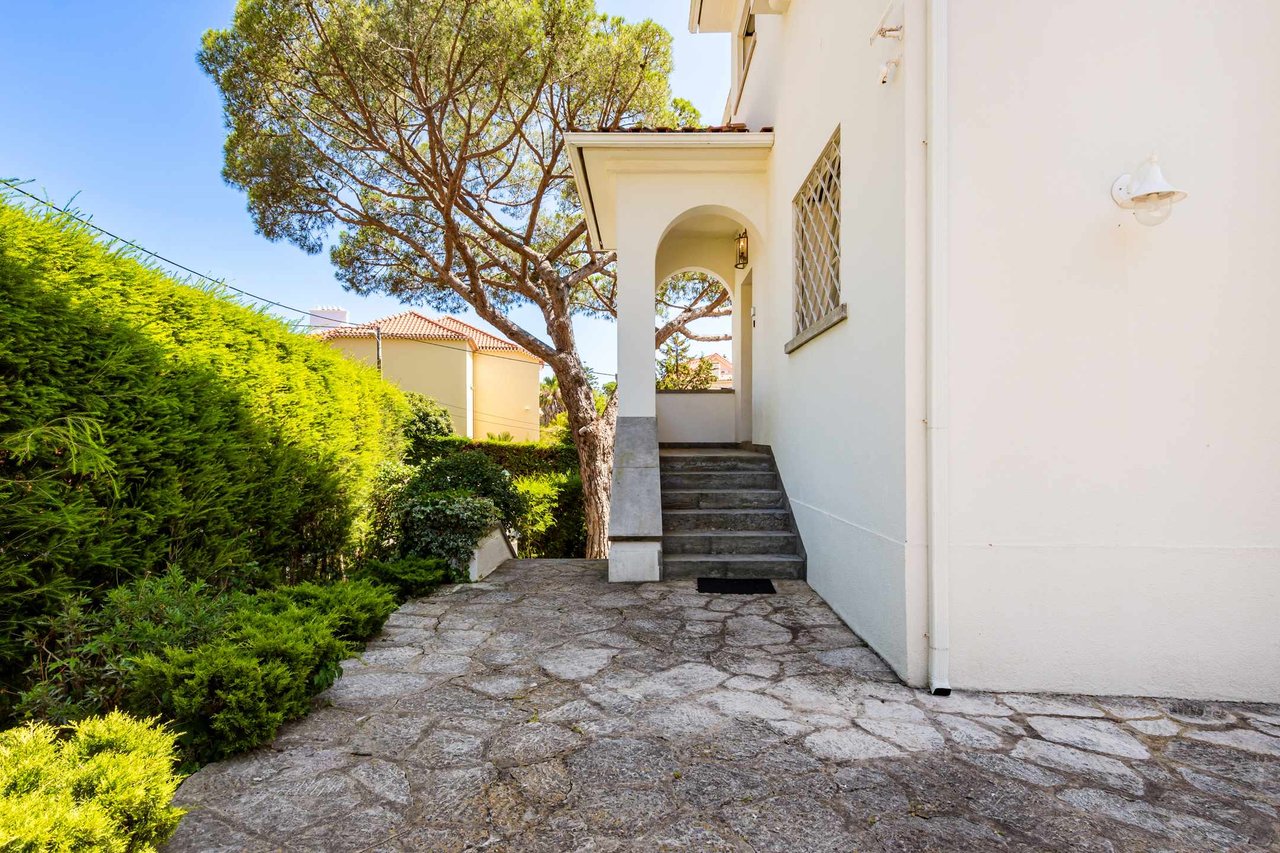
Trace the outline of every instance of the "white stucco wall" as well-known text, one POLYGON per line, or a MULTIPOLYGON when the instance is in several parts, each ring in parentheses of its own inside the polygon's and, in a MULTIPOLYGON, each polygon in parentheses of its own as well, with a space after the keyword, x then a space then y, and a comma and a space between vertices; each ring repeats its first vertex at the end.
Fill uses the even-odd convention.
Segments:
POLYGON ((735 394, 722 392, 658 392, 656 396, 658 437, 659 442, 692 443, 734 443, 736 439, 736 415, 735 394))
POLYGON ((1280 400, 1275 396, 1280 321, 1280 171, 1274 167, 1280 128, 1280 3, 1246 0, 1223 5, 1163 0, 1085 0, 1056 4, 985 0, 951 4, 951 414, 953 683, 962 686, 1280 700, 1280 400), (1147 229, 1110 202, 1109 186, 1156 149, 1168 178, 1191 193, 1167 223, 1147 229))
POLYGON ((918 151, 919 137, 908 139, 907 89, 877 83, 884 51, 866 48, 866 38, 885 8, 882 0, 794 3, 786 16, 757 16, 758 45, 735 120, 776 128, 770 171, 768 266, 755 268, 753 294, 757 320, 752 357, 754 378, 753 441, 772 446, 808 554, 808 582, 903 676, 919 684, 924 675, 923 590, 917 581, 924 558, 909 515, 915 505, 907 487, 907 470, 922 450, 907 423, 918 424, 919 398, 907 398, 907 357, 921 346, 907 326, 908 309, 919 297, 919 282, 907 254, 916 233, 907 226, 908 158, 918 151), (850 318, 788 356, 782 348, 792 336, 792 198, 838 125, 842 136, 841 287, 850 318))

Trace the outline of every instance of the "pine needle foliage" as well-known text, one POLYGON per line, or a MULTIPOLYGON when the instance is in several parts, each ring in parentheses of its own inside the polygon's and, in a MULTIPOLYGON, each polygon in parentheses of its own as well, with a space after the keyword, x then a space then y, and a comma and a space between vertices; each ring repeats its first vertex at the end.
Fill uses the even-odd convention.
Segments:
POLYGON ((93 237, 87 229, 61 214, 39 214, 0 198, 0 439, 0 695, 22 667, 22 631, 74 593, 98 593, 135 577, 176 567, 219 588, 243 588, 333 575, 366 526, 364 508, 379 465, 400 453, 400 427, 409 415, 403 395, 375 373, 263 312, 233 302, 215 289, 190 286, 93 237))

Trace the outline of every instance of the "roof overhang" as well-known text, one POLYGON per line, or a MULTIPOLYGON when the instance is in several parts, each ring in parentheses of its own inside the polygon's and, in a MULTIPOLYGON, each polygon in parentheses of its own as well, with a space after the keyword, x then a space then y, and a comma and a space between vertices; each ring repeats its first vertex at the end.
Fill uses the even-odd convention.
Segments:
POLYGON ((616 247, 616 176, 621 173, 656 173, 759 172, 765 168, 773 143, 772 132, 705 132, 602 132, 570 133, 565 135, 576 186, 583 208, 592 247, 598 250, 616 247))
POLYGON ((690 0, 689 32, 694 33, 735 33, 740 31, 749 9, 752 14, 761 15, 786 14, 793 0, 710 0, 690 0))

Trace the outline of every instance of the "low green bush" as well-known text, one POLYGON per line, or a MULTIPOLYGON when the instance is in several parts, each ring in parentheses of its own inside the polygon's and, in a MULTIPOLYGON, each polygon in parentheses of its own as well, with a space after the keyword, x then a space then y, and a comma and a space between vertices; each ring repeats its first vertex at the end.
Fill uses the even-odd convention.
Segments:
POLYGON ((394 590, 400 600, 424 596, 436 587, 450 581, 450 570, 448 562, 439 558, 408 557, 390 561, 372 560, 366 561, 358 571, 357 576, 394 590))
POLYGON ((124 692, 130 657, 172 646, 186 649, 220 636, 237 604, 235 596, 217 595, 204 581, 187 579, 175 568, 162 575, 140 579, 112 590, 96 609, 85 596, 72 597, 31 636, 36 652, 26 679, 31 686, 18 697, 17 714, 61 725, 119 706, 124 692))
POLYGON ((0 732, 0 850, 15 851, 155 851, 171 837, 184 811, 171 805, 180 778, 174 772, 174 735, 150 720, 142 722, 117 711, 102 717, 83 720, 70 728, 68 737, 59 739, 57 729, 45 724, 30 724, 0 732))
POLYGON ((253 597, 254 605, 263 612, 281 613, 292 607, 299 607, 326 615, 331 619, 334 634, 341 640, 351 642, 366 640, 376 634, 396 607, 395 584, 378 585, 376 580, 359 579, 329 584, 305 583, 257 593, 253 597))
POLYGON ((410 486, 405 492, 401 515, 399 556, 404 557, 437 557, 448 561, 455 580, 465 579, 465 570, 476 546, 501 520, 501 515, 492 500, 463 491, 417 492, 410 486))
POLYGON ((422 461, 423 456, 419 446, 433 438, 452 436, 453 432, 452 420, 448 409, 430 397, 414 392, 404 392, 410 411, 404 425, 405 459, 414 464, 422 461))
POLYGON ((523 512, 523 500, 513 484, 511 475, 486 455, 476 451, 465 451, 439 458, 419 468, 406 486, 410 493, 465 491, 475 496, 491 500, 497 509, 502 520, 508 526, 513 526, 523 512))
POLYGON ((570 443, 517 442, 475 440, 460 436, 425 438, 417 442, 414 457, 405 460, 416 465, 451 455, 471 451, 483 453, 514 477, 558 471, 563 472, 578 472, 579 464, 576 448, 570 443))
POLYGON ((581 480, 576 474, 552 472, 515 478, 514 485, 525 503, 525 510, 516 526, 520 556, 526 558, 574 558, 584 556, 586 547, 586 523, 581 480))
POLYGON ((190 650, 170 648, 159 654, 146 654, 137 660, 126 705, 132 710, 141 709, 161 712, 180 731, 178 742, 185 760, 194 765, 215 761, 269 741, 287 717, 280 698, 293 692, 294 676, 282 660, 262 661, 232 640, 209 642, 190 650))

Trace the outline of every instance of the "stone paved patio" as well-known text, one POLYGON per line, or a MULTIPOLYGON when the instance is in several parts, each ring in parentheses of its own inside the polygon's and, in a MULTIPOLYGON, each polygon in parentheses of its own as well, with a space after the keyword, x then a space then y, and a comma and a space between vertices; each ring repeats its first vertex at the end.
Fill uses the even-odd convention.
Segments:
POLYGON ((778 596, 700 596, 690 581, 610 587, 603 564, 583 561, 510 562, 482 584, 451 588, 401 608, 360 661, 349 662, 319 711, 286 729, 270 748, 204 769, 183 783, 178 800, 190 810, 169 850, 491 851, 652 850, 741 851, 1018 850, 1270 850, 1280 844, 1280 706, 964 693, 941 699, 905 687, 802 581, 780 582, 778 596))

